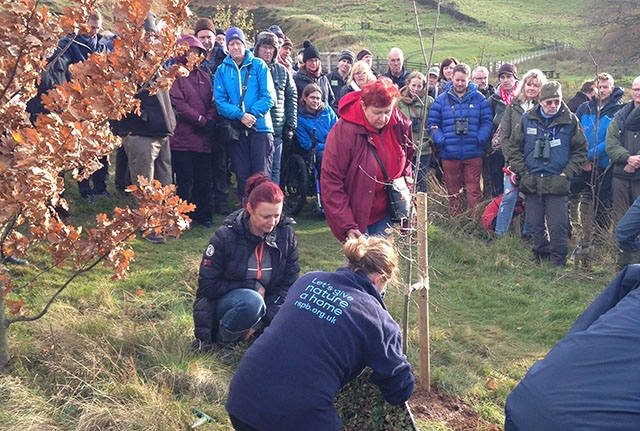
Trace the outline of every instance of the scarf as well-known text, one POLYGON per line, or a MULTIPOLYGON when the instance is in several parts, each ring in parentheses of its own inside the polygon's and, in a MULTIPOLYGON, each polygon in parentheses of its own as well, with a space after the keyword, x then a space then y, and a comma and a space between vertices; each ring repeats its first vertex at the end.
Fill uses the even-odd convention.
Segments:
POLYGON ((515 97, 517 93, 516 89, 517 90, 519 83, 520 82, 516 81, 513 88, 511 92, 507 94, 505 90, 504 90, 501 85, 499 88, 499 92, 500 98, 504 101, 507 106, 512 102, 515 97))

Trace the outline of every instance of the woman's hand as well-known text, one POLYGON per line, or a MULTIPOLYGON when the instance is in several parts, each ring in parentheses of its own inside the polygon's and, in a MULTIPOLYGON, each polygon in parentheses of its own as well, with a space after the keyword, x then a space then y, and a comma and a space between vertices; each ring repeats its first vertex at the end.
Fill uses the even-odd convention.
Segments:
POLYGON ((347 231, 346 240, 356 239, 363 235, 362 234, 359 230, 360 229, 351 229, 347 231))

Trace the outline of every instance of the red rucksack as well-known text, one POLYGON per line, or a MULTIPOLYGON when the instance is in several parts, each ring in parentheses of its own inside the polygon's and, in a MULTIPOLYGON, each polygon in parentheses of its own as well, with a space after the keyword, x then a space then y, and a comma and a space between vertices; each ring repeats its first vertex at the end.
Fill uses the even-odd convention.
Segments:
MULTIPOLYGON (((502 194, 492 200, 488 205, 484 211, 481 218, 481 223, 484 228, 491 232, 495 230, 496 221, 499 210, 499 208, 503 198, 502 194)), ((524 201, 522 197, 518 196, 516 204, 513 211, 513 217, 523 214, 525 209, 524 206, 524 201)), ((514 189, 513 192, 517 193, 517 189, 514 189)))

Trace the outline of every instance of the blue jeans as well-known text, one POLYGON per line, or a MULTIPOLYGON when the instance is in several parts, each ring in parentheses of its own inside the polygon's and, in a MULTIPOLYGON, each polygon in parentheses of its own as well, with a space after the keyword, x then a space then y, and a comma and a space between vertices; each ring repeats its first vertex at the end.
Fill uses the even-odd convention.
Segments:
POLYGON ((519 189, 511 183, 509 175, 504 174, 504 180, 503 182, 504 192, 503 196, 496 219, 495 233, 500 236, 504 236, 508 230, 511 223, 515 206, 519 195, 518 191, 519 189))
POLYGON ((364 235, 371 236, 375 235, 387 238, 391 235, 391 229, 388 233, 386 230, 393 226, 389 214, 382 219, 368 226, 364 235))
POLYGON ((281 183, 280 182, 281 163, 282 153, 282 137, 274 137, 273 142, 274 147, 272 167, 271 170, 271 181, 277 184, 281 183))
POLYGON ((640 248, 640 241, 637 239, 640 234, 640 197, 638 197, 628 209, 614 230, 616 239, 621 249, 624 251, 637 252, 640 248))
POLYGON ((220 319, 222 326, 228 331, 232 333, 240 333, 248 330, 260 321, 266 312, 266 307, 263 297, 256 291, 252 289, 241 288, 232 290, 224 295, 216 301, 216 314, 220 319))
MULTIPOLYGON (((504 192, 503 196, 496 219, 495 233, 500 236, 505 236, 511 223, 514 209, 516 205, 519 193, 519 188, 513 185, 510 180, 510 176, 504 173, 504 181, 503 186, 504 192)), ((530 232, 530 226, 525 216, 522 232, 523 235, 528 235, 530 232)))

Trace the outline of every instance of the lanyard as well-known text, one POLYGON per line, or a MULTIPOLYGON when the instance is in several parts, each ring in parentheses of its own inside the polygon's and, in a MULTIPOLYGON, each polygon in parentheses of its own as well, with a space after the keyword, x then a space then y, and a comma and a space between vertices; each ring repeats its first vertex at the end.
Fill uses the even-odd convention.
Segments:
POLYGON ((256 280, 260 280, 261 278, 262 273, 261 266, 261 261, 263 256, 264 246, 264 241, 260 241, 262 242, 255 248, 254 253, 255 253, 257 270, 256 280))

